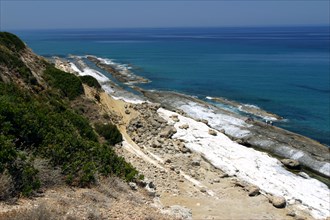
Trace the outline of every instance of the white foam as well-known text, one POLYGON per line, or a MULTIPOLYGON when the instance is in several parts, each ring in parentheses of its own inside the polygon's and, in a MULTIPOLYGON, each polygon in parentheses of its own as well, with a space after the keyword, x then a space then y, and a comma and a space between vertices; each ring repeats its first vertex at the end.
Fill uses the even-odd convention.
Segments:
POLYGON ((119 96, 117 97, 113 95, 111 96, 116 100, 122 100, 128 103, 135 104, 141 104, 147 102, 145 101, 140 99, 136 99, 124 97, 119 97, 119 96))
POLYGON ((242 104, 247 107, 256 109, 260 109, 258 106, 250 104, 242 104))
POLYGON ((71 62, 70 64, 71 68, 75 71, 80 75, 82 76, 89 75, 95 78, 98 82, 103 83, 110 81, 108 77, 107 77, 101 73, 95 70, 88 67, 85 68, 81 71, 75 64, 71 62))
POLYGON ((137 98, 132 98, 116 95, 117 91, 109 84, 106 82, 110 82, 109 78, 104 75, 98 71, 95 70, 88 67, 84 68, 83 71, 79 70, 79 69, 74 63, 70 63, 72 69, 82 76, 87 75, 93 76, 101 85, 102 89, 109 95, 113 98, 117 100, 122 100, 129 103, 136 104, 141 104, 145 101, 136 97, 137 98))
POLYGON ((112 59, 104 58, 94 57, 97 59, 102 63, 105 64, 110 65, 112 66, 118 70, 123 72, 127 74, 130 74, 130 71, 128 70, 133 69, 127 64, 123 64, 114 62, 114 60, 112 59))
MULTIPOLYGON (((173 112, 160 108, 158 111, 159 115, 174 125, 178 132, 172 137, 183 140, 187 148, 202 154, 216 167, 224 171, 230 175, 235 175, 240 179, 258 186, 264 192, 279 196, 285 197, 290 204, 298 200, 303 201, 299 207, 309 212, 315 218, 321 219, 330 216, 330 191, 326 185, 315 179, 305 179, 288 171, 282 167, 281 163, 276 159, 271 157, 267 154, 238 144, 229 139, 227 136, 217 131, 217 136, 209 135, 208 133, 209 127, 203 123, 194 120, 177 114, 173 112), (179 122, 175 122, 170 118, 173 114, 178 115, 179 122), (182 124, 189 124, 189 129, 179 129, 182 124)), ((201 114, 206 114, 202 110, 201 114)))

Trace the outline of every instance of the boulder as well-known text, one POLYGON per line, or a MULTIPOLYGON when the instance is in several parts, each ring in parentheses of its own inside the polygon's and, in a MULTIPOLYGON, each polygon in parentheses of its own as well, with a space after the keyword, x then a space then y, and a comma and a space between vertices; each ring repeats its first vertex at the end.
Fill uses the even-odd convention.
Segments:
POLYGON ((162 145, 161 144, 158 140, 156 140, 152 143, 151 147, 156 148, 161 148, 162 145))
POLYGON ((189 209, 185 207, 177 205, 172 205, 174 206, 170 206, 167 210, 163 211, 164 214, 167 214, 172 216, 177 219, 189 220, 192 219, 192 211, 189 209))
POLYGON ((189 127, 189 125, 188 124, 184 124, 178 127, 181 129, 188 129, 189 127))
POLYGON ((197 121, 201 122, 207 125, 208 125, 208 120, 204 119, 198 119, 197 121))
POLYGON ((217 132, 215 130, 211 129, 209 129, 208 134, 215 136, 217 136, 217 132))
POLYGON ((136 183, 132 182, 129 182, 129 185, 132 190, 137 190, 137 186, 136 183))
POLYGON ((189 153, 192 151, 190 149, 184 146, 180 146, 179 149, 182 153, 189 153))
POLYGON ((161 136, 159 137, 170 138, 171 138, 173 134, 175 134, 177 131, 174 127, 170 126, 168 126, 164 128, 163 131, 161 131, 159 135, 161 136))
POLYGON ((156 188, 156 187, 152 181, 148 183, 149 188, 157 189, 156 188))
POLYGON ((200 161, 197 159, 193 159, 191 163, 193 166, 200 166, 200 161))
POLYGON ((165 163, 171 163, 172 162, 170 158, 167 158, 165 161, 165 163))
POLYGON ((300 170, 301 168, 299 161, 291 159, 282 159, 281 162, 284 166, 290 169, 300 170))
POLYGON ((155 120, 151 120, 150 124, 153 126, 151 127, 158 128, 162 125, 160 123, 155 120))
POLYGON ((178 117, 178 115, 173 115, 169 117, 175 122, 179 122, 180 121, 178 117))
POLYGON ((247 187, 248 195, 251 197, 256 196, 260 194, 260 188, 256 186, 249 186, 247 187))
POLYGON ((273 205, 274 207, 279 208, 285 208, 286 206, 286 201, 284 197, 278 196, 272 196, 270 199, 270 201, 273 205))

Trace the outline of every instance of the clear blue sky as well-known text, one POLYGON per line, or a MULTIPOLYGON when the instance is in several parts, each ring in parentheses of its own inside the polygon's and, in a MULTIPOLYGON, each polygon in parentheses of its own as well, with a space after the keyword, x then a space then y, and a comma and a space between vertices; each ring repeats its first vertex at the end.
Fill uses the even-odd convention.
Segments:
POLYGON ((198 1, 161 1, 157 0, 149 1, 112 1, 108 0, 98 1, 87 0, 83 1, 76 0, 72 1, 59 0, 55 1, 45 0, 34 1, 28 0, 1 0, 0 22, 2 30, 11 29, 45 29, 68 28, 107 28, 130 27, 180 27, 237 26, 310 25, 329 25, 329 10, 330 4, 328 0, 313 0, 307 1, 291 0, 273 1, 267 0, 251 1, 247 0, 237 1, 208 1, 202 0, 198 1))

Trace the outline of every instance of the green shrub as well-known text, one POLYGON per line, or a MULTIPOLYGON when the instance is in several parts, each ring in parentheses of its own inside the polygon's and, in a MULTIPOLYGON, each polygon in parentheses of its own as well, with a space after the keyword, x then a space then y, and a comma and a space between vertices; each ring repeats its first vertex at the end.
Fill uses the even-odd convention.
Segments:
POLYGON ((46 79, 50 84, 51 86, 60 90, 64 96, 68 97, 71 100, 75 98, 84 93, 81 81, 78 77, 74 75, 60 70, 49 64, 44 72, 46 79))
POLYGON ((95 129, 98 134, 106 139, 110 145, 114 145, 122 141, 122 136, 116 125, 110 124, 95 123, 95 129))
POLYGON ((1 44, 5 46, 9 49, 14 51, 19 52, 26 47, 24 43, 15 35, 7 32, 0 32, 0 44, 1 44))
POLYGON ((93 77, 89 75, 84 75, 86 76, 81 76, 79 77, 83 83, 87 84, 88 86, 93 87, 97 89, 100 89, 101 87, 101 86, 97 80, 93 77))
MULTIPOLYGON (((123 158, 118 156, 110 146, 106 144, 102 145, 97 141, 97 137, 93 129, 85 118, 74 112, 64 100, 51 91, 40 94, 36 96, 11 84, 7 84, 0 82, 0 174, 7 172, 13 182, 14 188, 15 189, 13 195, 29 195, 40 186, 37 169, 33 165, 33 158, 44 158, 54 167, 60 167, 67 183, 71 185, 80 186, 88 186, 94 183, 98 175, 113 175, 121 177, 126 180, 130 181, 136 178, 138 173, 131 164, 127 163, 123 158)), ((115 125, 99 125, 100 131, 108 140, 112 144, 118 143, 122 140, 122 136, 115 125)))

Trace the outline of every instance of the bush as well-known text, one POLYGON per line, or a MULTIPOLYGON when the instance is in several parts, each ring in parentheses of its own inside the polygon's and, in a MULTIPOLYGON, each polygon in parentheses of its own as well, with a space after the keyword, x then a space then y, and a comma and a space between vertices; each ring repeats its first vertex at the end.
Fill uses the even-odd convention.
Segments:
POLYGON ((75 98, 84 93, 81 81, 78 77, 74 75, 60 70, 49 64, 44 72, 46 80, 50 83, 51 86, 60 90, 64 96, 68 97, 71 100, 75 98))
POLYGON ((0 43, 9 49, 14 51, 19 52, 25 48, 26 47, 24 43, 15 35, 7 32, 0 32, 0 43))
POLYGON ((80 76, 81 81, 91 87, 93 87, 97 89, 100 89, 101 87, 101 86, 97 80, 93 77, 89 75, 84 75, 86 76, 80 76))
POLYGON ((95 129, 98 134, 106 139, 110 145, 114 145, 122 141, 122 136, 120 132, 116 126, 110 123, 111 124, 106 124, 99 123, 95 124, 95 129))
MULTIPOLYGON (((97 136, 87 120, 73 111, 60 97, 52 93, 43 93, 36 96, 9 84, 0 83, 0 175, 8 173, 15 189, 12 195, 24 194, 22 195, 30 195, 35 190, 40 187, 39 175, 38 171, 34 166, 34 158, 42 158, 48 162, 51 167, 60 167, 67 183, 71 185, 80 186, 87 186, 94 183, 98 175, 113 175, 121 177, 126 180, 130 181, 137 177, 138 172, 128 163, 121 157, 117 156, 111 147, 106 144, 102 145, 97 141, 97 136)), ((97 126, 101 134, 112 144, 120 142, 122 137, 116 126, 112 125, 97 126)))

